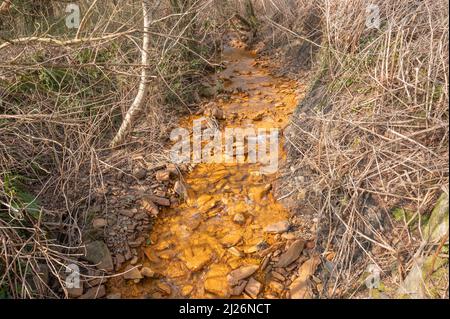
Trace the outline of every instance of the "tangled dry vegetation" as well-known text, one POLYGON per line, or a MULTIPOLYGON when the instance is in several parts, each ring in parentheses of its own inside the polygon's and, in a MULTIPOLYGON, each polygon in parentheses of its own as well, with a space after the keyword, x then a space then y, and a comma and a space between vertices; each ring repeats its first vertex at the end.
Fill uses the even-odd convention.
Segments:
POLYGON ((69 264, 74 263, 84 267, 78 260, 81 250, 83 229, 87 221, 86 212, 104 184, 104 174, 119 167, 124 167, 137 155, 144 154, 149 165, 165 159, 162 148, 178 115, 189 111, 199 98, 197 92, 203 76, 215 67, 213 61, 218 45, 219 13, 210 1, 151 1, 153 14, 149 32, 150 36, 148 90, 144 103, 145 107, 135 129, 127 141, 126 149, 111 150, 109 145, 136 93, 141 68, 140 53, 142 42, 142 4, 138 1, 80 1, 80 8, 83 15, 79 29, 68 29, 65 24, 66 1, 31 1, 3 1, 0 23, 0 291, 0 297, 24 298, 57 297, 64 296, 62 281, 69 264))
MULTIPOLYGON (((142 13, 139 1, 80 1, 83 18, 79 29, 68 30, 65 25, 65 1, 4 1, 14 3, 10 8, 0 7, 0 257, 0 297, 31 298, 64 296, 62 281, 68 264, 79 262, 81 235, 88 218, 84 213, 103 187, 105 174, 144 154, 146 163, 155 164, 165 159, 161 149, 178 114, 189 111, 199 100, 198 91, 204 74, 217 66, 213 61, 220 44, 220 33, 233 26, 230 13, 246 10, 243 1, 186 0, 152 1, 156 9, 150 29, 149 88, 144 114, 122 150, 109 149, 110 142, 135 95, 142 66, 139 61, 142 38, 142 13)), ((300 187, 308 190, 307 202, 321 215, 318 246, 324 256, 334 255, 327 264, 330 279, 322 297, 356 297, 363 284, 361 279, 369 263, 382 269, 382 282, 396 290, 419 257, 431 255, 446 258, 446 272, 442 277, 448 286, 448 234, 436 242, 427 242, 421 230, 448 181, 448 1, 377 0, 382 20, 380 29, 367 29, 367 2, 362 0, 263 0, 254 5, 258 20, 248 22, 258 40, 263 40, 268 54, 280 50, 285 60, 285 72, 291 75, 300 70, 313 76, 309 92, 294 115, 288 134, 290 166, 287 180, 301 182, 285 184, 285 192, 290 193, 300 187)), ((426 295, 436 297, 448 296, 448 287, 439 283, 426 295)))
POLYGON ((287 179, 303 181, 285 185, 287 194, 298 188, 308 188, 313 208, 321 215, 318 243, 325 256, 332 256, 327 266, 331 274, 327 289, 323 293, 323 297, 356 297, 361 289, 365 288, 364 275, 368 265, 372 264, 380 269, 384 287, 376 292, 386 296, 400 296, 396 292, 421 256, 443 256, 444 271, 439 273, 440 283, 425 283, 426 297, 448 297, 448 250, 448 228, 448 205, 447 210, 447 234, 433 242, 423 234, 423 228, 442 193, 448 194, 448 1, 374 1, 380 8, 381 25, 379 29, 366 27, 367 2, 358 0, 342 1, 297 1, 297 6, 289 7, 284 0, 276 3, 281 7, 285 4, 285 10, 272 16, 270 34, 290 48, 283 51, 287 62, 292 61, 292 50, 302 57, 312 57, 313 77, 309 92, 300 105, 294 117, 288 135, 291 161, 287 179), (314 26, 299 22, 298 17, 304 17, 299 21, 312 21, 314 26), (305 16, 304 6, 312 16, 305 16))

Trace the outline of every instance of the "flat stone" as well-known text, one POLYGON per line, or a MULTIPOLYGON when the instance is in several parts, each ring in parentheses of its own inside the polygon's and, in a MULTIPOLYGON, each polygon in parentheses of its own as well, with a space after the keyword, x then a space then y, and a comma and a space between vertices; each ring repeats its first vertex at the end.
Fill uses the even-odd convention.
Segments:
POLYGON ((68 297, 71 298, 78 298, 83 295, 84 290, 82 284, 82 282, 80 282, 80 287, 76 288, 67 288, 68 297))
POLYGON ((272 271, 271 273, 272 277, 276 279, 281 282, 285 281, 286 278, 281 274, 275 271, 272 271))
POLYGON ((243 281, 237 285, 232 289, 231 294, 233 296, 238 296, 242 295, 243 292, 248 282, 249 281, 243 281))
POLYGON ((143 276, 137 267, 133 267, 132 265, 129 265, 125 268, 123 276, 125 280, 134 280, 139 279, 139 280, 143 278, 143 276))
POLYGON ((302 252, 305 245, 305 241, 301 239, 299 239, 292 244, 286 252, 281 255, 279 260, 275 265, 275 267, 283 268, 288 266, 293 262, 300 257, 300 255, 302 252))
POLYGON ((142 201, 142 205, 143 209, 147 212, 147 214, 153 217, 157 217, 159 213, 159 209, 157 205, 152 201, 148 198, 143 198, 142 201))
POLYGON ((156 173, 156 177, 157 181, 163 182, 164 181, 169 181, 171 179, 171 175, 170 171, 166 170, 161 170, 157 172, 156 173))
POLYGON ((268 286, 273 291, 279 294, 281 294, 285 288, 283 284, 276 281, 271 281, 268 286))
POLYGON ((206 291, 222 298, 228 298, 230 295, 230 288, 227 281, 227 274, 229 271, 229 267, 225 265, 221 264, 213 264, 210 269, 206 275, 206 279, 204 283, 204 287, 205 291, 206 291))
POLYGON ((231 286, 237 285, 240 281, 245 279, 249 277, 255 273, 258 270, 259 266, 257 265, 252 265, 248 266, 244 266, 230 272, 227 277, 228 281, 231 286))
POLYGON ((183 198, 187 198, 188 197, 188 193, 186 188, 182 182, 180 181, 176 181, 174 185, 174 190, 179 196, 183 198))
POLYGON ((233 220, 236 223, 241 225, 245 223, 246 220, 244 215, 240 213, 238 213, 234 215, 233 220))
POLYGON ((113 271, 114 267, 111 255, 109 249, 103 241, 94 241, 86 244, 86 254, 84 257, 86 260, 96 265, 97 268, 102 270, 109 271, 113 271))
POLYGON ((224 236, 220 241, 223 246, 228 247, 232 247, 237 245, 242 239, 242 235, 241 233, 236 231, 232 231, 224 236))
POLYGON ((188 269, 192 271, 198 271, 208 264, 212 258, 213 252, 209 246, 205 245, 197 246, 188 248, 183 251, 183 255, 181 258, 185 264, 188 269))
POLYGON ((190 296, 194 288, 192 285, 185 285, 187 286, 183 286, 181 290, 181 294, 183 297, 187 297, 190 296))
POLYGON ((245 287, 245 291, 251 298, 256 299, 261 291, 262 289, 262 284, 256 280, 252 277, 250 279, 245 287))
POLYGON ((298 271, 298 277, 289 285, 291 299, 307 299, 311 298, 310 282, 310 278, 315 272, 317 267, 321 262, 320 256, 316 256, 304 262, 301 266, 298 271))
POLYGON ((156 276, 156 274, 151 268, 147 267, 143 267, 140 272, 143 277, 151 278, 155 278, 156 276))
POLYGON ((232 247, 228 249, 228 252, 234 256, 237 257, 243 257, 243 253, 238 249, 236 247, 232 247))
POLYGON ((106 289, 104 285, 100 285, 102 286, 95 287, 88 289, 86 293, 79 297, 79 299, 98 299, 102 298, 106 296, 106 289))
POLYGON ((161 206, 170 207, 171 204, 170 199, 167 198, 154 195, 147 195, 146 197, 145 195, 145 200, 152 202, 161 206))
POLYGON ((160 282, 157 283, 157 286, 160 291, 166 295, 170 295, 172 292, 172 290, 169 284, 160 281, 160 282))
POLYGON ((291 224, 287 221, 281 221, 267 226, 264 230, 265 232, 272 233, 280 234, 285 232, 289 229, 290 225, 291 224))

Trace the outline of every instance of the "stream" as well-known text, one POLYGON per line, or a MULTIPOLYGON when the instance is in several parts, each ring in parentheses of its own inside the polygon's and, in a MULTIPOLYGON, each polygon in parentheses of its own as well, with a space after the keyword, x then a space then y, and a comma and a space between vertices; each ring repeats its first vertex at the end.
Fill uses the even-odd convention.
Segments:
MULTIPOLYGON (((140 263, 145 267, 151 268, 158 276, 154 278, 146 278, 138 283, 118 279, 112 280, 109 289, 113 292, 120 292, 123 298, 137 298, 145 296, 152 298, 208 298, 255 297, 251 294, 256 288, 258 297, 273 295, 273 287, 267 284, 263 252, 280 241, 280 235, 270 230, 273 225, 283 225, 289 220, 290 214, 274 197, 272 189, 278 174, 262 174, 258 163, 199 163, 183 178, 188 195, 187 201, 175 208, 166 208, 159 215, 150 234, 151 244, 142 248, 140 263), (251 283, 257 287, 231 287, 229 273, 238 268, 252 269, 255 265, 251 283)), ((284 158, 282 130, 288 124, 289 118, 298 102, 298 94, 296 81, 272 75, 267 62, 258 58, 256 54, 235 41, 231 41, 230 45, 224 48, 223 57, 226 66, 224 70, 212 75, 212 79, 221 81, 229 95, 211 100, 209 106, 223 111, 223 120, 218 124, 221 130, 227 127, 280 128, 279 151, 280 167, 284 158)), ((182 119, 181 126, 192 127, 192 121, 202 116, 194 115, 182 119)))

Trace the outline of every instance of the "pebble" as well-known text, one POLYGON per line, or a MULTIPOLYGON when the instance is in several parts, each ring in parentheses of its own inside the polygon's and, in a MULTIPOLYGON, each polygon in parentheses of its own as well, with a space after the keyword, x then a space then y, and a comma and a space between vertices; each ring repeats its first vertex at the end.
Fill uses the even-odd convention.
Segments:
POLYGON ((137 267, 134 267, 130 265, 129 265, 125 268, 125 272, 123 275, 124 279, 129 280, 134 280, 138 279, 139 280, 143 278, 142 274, 141 273, 138 269, 137 267))
POLYGON ((227 277, 228 281, 232 286, 237 285, 240 281, 249 277, 255 273, 258 270, 259 266, 257 265, 251 265, 249 266, 244 266, 230 272, 227 277))
POLYGON ((273 233, 280 234, 285 232, 289 229, 290 225, 288 221, 282 221, 270 225, 266 227, 265 227, 264 231, 269 233, 273 233))
POLYGON ((155 178, 156 176, 157 181, 161 182, 165 181, 169 181, 171 177, 170 171, 165 170, 161 170, 157 172, 155 178))
POLYGON ((252 277, 250 279, 245 287, 245 291, 251 298, 256 299, 261 291, 262 289, 262 284, 256 280, 252 277))
POLYGON ((170 285, 164 282, 158 282, 157 285, 158 289, 163 293, 166 295, 170 295, 172 291, 170 285))
POLYGON ((236 223, 241 225, 245 223, 246 220, 244 215, 239 213, 238 213, 234 215, 233 220, 236 223))
POLYGON ((275 267, 280 267, 280 268, 288 266, 293 262, 300 257, 301 252, 302 253, 305 243, 303 240, 299 239, 300 240, 295 241, 284 254, 282 254, 279 260, 276 264, 275 267))
POLYGON ((248 281, 243 281, 240 283, 232 289, 231 294, 233 296, 240 296, 243 292, 245 288, 247 285, 248 281))
POLYGON ((147 267, 143 267, 140 272, 143 277, 150 278, 155 278, 156 276, 156 274, 151 268, 147 267))

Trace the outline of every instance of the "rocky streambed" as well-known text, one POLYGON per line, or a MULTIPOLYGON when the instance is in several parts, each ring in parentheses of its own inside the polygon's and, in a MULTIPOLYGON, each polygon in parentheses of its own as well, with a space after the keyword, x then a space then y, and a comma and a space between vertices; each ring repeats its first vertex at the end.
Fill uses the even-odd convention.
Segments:
MULTIPOLYGON (((169 164, 151 171, 151 178, 157 181, 155 185, 144 190, 137 188, 129 191, 130 206, 119 211, 112 228, 105 219, 97 218, 92 222, 95 229, 109 228, 108 246, 115 248, 103 268, 117 274, 106 283, 99 282, 87 291, 98 297, 121 298, 311 298, 316 290, 320 290, 321 280, 312 276, 322 259, 314 254, 314 238, 310 235, 315 226, 314 221, 299 217, 286 209, 276 197, 277 173, 267 174, 261 172, 261 163, 200 163, 179 165, 169 164)), ((225 69, 210 77, 211 87, 220 83, 221 92, 204 104, 199 114, 182 119, 180 126, 190 128, 195 119, 206 118, 206 126, 211 125, 220 130, 230 127, 275 128, 282 130, 286 127, 302 93, 302 86, 295 81, 272 74, 268 63, 240 43, 232 40, 224 49, 225 69)), ((149 180, 148 171, 139 169, 134 172, 135 179, 149 180)), ((279 150, 279 160, 281 166, 285 155, 283 150, 284 140, 280 133, 279 150)), ((92 262, 105 263, 104 258, 91 258, 92 262)))

